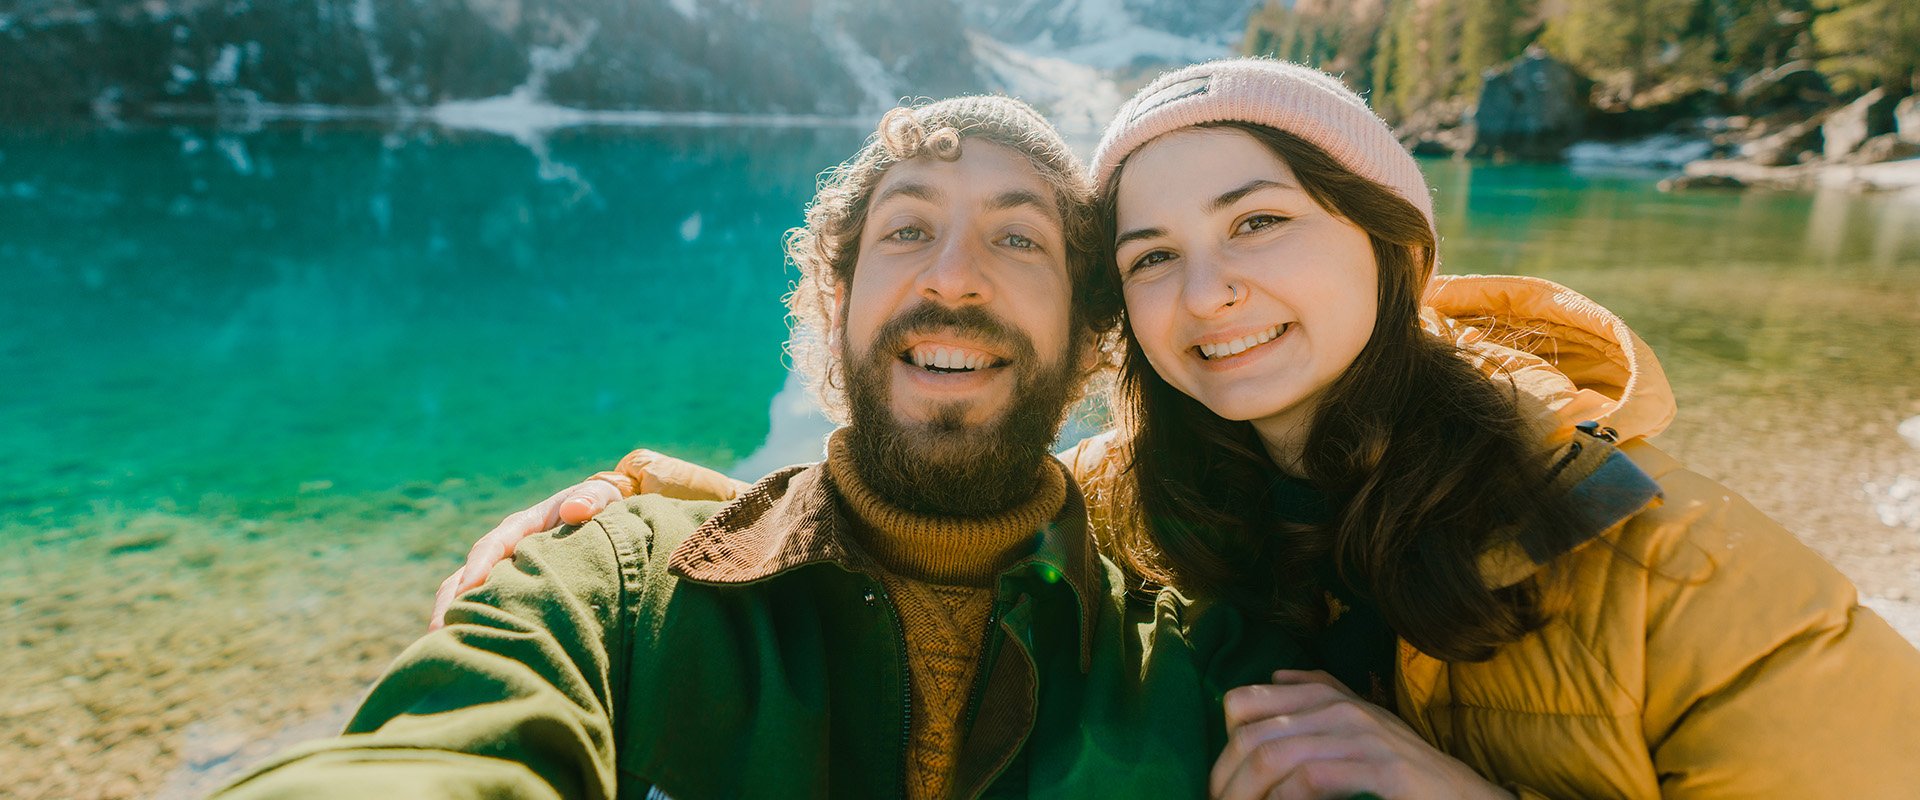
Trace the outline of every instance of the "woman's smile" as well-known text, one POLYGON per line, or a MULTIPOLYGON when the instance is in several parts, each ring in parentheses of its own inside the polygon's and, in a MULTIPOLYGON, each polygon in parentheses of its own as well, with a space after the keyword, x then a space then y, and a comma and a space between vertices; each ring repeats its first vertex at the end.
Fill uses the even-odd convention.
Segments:
POLYGON ((1203 361, 1225 368, 1230 364, 1236 364, 1248 356, 1273 349, 1266 346, 1286 336, 1295 327, 1295 323, 1280 323, 1250 334, 1236 333, 1217 334, 1206 337, 1188 350, 1203 361))

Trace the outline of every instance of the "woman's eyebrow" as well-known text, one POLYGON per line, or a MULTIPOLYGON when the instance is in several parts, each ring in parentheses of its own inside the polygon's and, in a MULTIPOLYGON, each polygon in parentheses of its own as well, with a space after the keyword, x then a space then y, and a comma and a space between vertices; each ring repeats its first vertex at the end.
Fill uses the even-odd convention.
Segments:
POLYGON ((1117 236, 1114 246, 1117 249, 1132 241, 1166 236, 1166 231, 1161 228, 1143 228, 1128 231, 1117 236))
POLYGON ((1298 189, 1292 185, 1264 178, 1257 178, 1218 196, 1209 203, 1208 211, 1218 211, 1237 202, 1252 193, 1264 189, 1298 189))

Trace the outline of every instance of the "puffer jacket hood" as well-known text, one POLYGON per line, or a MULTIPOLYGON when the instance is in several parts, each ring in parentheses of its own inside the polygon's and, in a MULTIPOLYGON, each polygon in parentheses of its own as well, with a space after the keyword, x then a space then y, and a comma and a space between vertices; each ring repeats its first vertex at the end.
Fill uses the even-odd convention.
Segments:
POLYGON ((1540 400, 1551 419, 1550 442, 1565 441, 1580 423, 1594 422, 1616 442, 1655 437, 1673 421, 1676 410, 1675 397, 1661 365, 1649 346, 1614 313, 1575 291, 1544 278, 1493 275, 1436 275, 1424 300, 1423 321, 1429 329, 1466 347, 1507 373, 1524 394, 1540 400))

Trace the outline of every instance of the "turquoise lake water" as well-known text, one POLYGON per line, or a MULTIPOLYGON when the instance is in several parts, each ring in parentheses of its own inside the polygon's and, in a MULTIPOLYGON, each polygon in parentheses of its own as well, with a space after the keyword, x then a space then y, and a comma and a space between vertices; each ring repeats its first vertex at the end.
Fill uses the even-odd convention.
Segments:
MULTIPOLYGON (((856 130, 577 131, 555 136, 545 162, 516 141, 487 135, 342 129, 270 130, 242 135, 182 130, 16 132, 0 135, 0 260, 8 289, 1 304, 0 467, 14 479, 0 487, 0 514, 10 518, 105 495, 131 505, 163 501, 187 512, 210 500, 270 512, 307 487, 349 494, 423 481, 585 468, 636 442, 725 466, 759 449, 769 433, 769 404, 784 384, 781 232, 798 221, 816 171, 857 146, 856 130)), ((1909 289, 1920 258, 1920 209, 1888 198, 1656 193, 1648 175, 1581 176, 1560 167, 1432 164, 1449 272, 1524 272, 1567 278, 1609 271, 1723 270, 1729 282, 1781 275, 1909 289)), ((1681 321, 1662 330, 1657 308, 1636 319, 1640 296, 1600 280, 1576 288, 1629 301, 1623 312, 1651 338, 1717 346, 1681 321)))
MULTIPOLYGON (((21 699, 0 702, 0 768, 29 796, 77 796, 124 779, 154 796, 186 796, 281 744, 288 729, 317 735, 418 629, 434 585, 491 523, 642 444, 746 475, 816 454, 820 427, 784 366, 782 231, 798 222, 818 171, 853 151, 863 133, 853 129, 576 129, 531 145, 494 135, 333 125, 222 132, 194 127, 0 131, 0 514, 0 542, 18 557, 0 569, 0 677, 21 699)), ((1785 521, 1874 594, 1920 582, 1920 456, 1894 430, 1920 413, 1920 198, 1893 195, 1657 192, 1658 174, 1439 161, 1424 164, 1437 193, 1444 271, 1533 273, 1563 281, 1616 310, 1652 343, 1671 372, 1683 410, 1667 445, 1785 521)))

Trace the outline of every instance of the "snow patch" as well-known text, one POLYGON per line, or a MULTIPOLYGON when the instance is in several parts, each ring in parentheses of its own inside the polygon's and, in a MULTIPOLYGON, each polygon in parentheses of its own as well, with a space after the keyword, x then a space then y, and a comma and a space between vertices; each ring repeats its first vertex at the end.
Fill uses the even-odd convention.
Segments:
POLYGON ((1232 49, 1229 43, 1190 38, 1137 25, 1128 25, 1096 40, 1062 49, 1052 54, 1070 61, 1109 70, 1122 70, 1150 64, 1175 65, 1200 62, 1229 56, 1232 49))
POLYGON ((1899 434, 1915 446, 1920 448, 1920 416, 1915 416, 1900 423, 1896 429, 1899 434))
POLYGON ((1680 167, 1711 155, 1713 147, 1712 142, 1671 134, 1660 134, 1641 139, 1624 142, 1579 141, 1566 149, 1564 156, 1570 166, 1617 166, 1680 167))
POLYGON ((213 65, 208 70, 206 76, 208 82, 213 85, 222 87, 232 85, 237 79, 242 53, 241 48, 233 44, 227 44, 222 46, 213 65))
POLYGON ((789 371, 782 388, 771 401, 769 412, 770 423, 768 435, 759 448, 728 469, 730 476, 743 480, 754 481, 783 466, 819 460, 823 457, 826 437, 837 427, 820 408, 814 395, 798 371, 789 371))
POLYGON ((822 39, 835 54, 849 75, 869 99, 869 109, 876 113, 899 104, 900 97, 895 91, 888 67, 876 57, 865 51, 843 30, 836 26, 830 29, 821 31, 822 39))
POLYGON ((352 22, 361 37, 377 89, 392 102, 398 105, 408 105, 402 93, 404 86, 391 73, 391 60, 378 40, 378 27, 373 0, 355 0, 352 12, 352 22))
POLYGON ((975 58, 989 70, 1004 92, 1039 107, 1063 132, 1097 133, 1118 110, 1125 98, 1116 84, 1097 68, 1060 58, 1040 55, 981 34, 968 34, 975 58))

